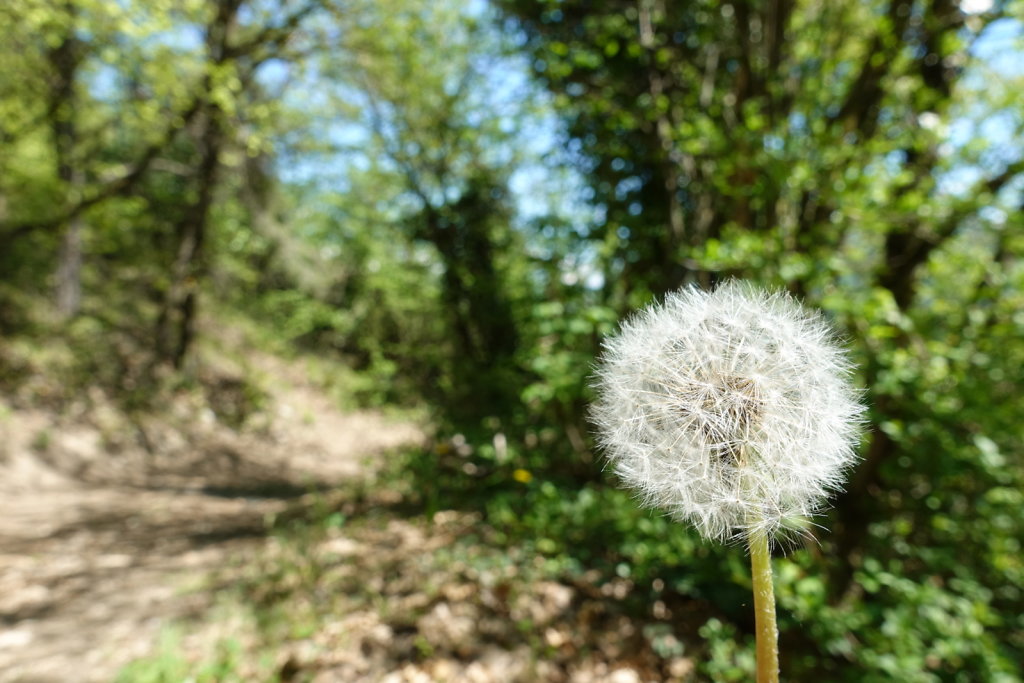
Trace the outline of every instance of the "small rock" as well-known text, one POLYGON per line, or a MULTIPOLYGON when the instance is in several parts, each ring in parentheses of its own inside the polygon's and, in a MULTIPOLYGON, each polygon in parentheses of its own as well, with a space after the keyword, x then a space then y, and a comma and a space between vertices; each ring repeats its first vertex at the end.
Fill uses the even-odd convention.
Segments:
POLYGON ((0 633, 0 649, 14 648, 26 646, 33 640, 33 635, 31 631, 25 630, 9 630, 0 633))
POLYGON ((417 621, 417 628, 432 645, 449 649, 463 656, 470 654, 476 635, 476 624, 478 616, 476 607, 467 603, 460 603, 453 606, 443 601, 435 606, 432 610, 417 621))
POLYGON ((672 658, 668 666, 668 672, 674 679, 683 680, 690 676, 694 671, 694 665, 693 660, 682 657, 672 658))
POLYGON ((546 581, 535 585, 532 591, 517 596, 512 612, 513 619, 530 619, 536 624, 547 624, 566 612, 573 598, 574 590, 558 582, 546 581))
POLYGON ((342 557, 346 557, 358 555, 363 549, 362 544, 345 537, 339 537, 328 541, 322 544, 321 549, 326 552, 342 557))
POLYGON ((641 683, 641 677, 633 668, 618 668, 611 673, 607 679, 607 683, 641 683))

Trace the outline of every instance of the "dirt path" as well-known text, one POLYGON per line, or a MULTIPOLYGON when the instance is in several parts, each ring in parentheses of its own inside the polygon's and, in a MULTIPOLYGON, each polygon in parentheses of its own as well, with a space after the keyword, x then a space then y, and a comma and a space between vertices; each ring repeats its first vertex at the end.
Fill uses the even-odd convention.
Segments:
POLYGON ((284 508, 286 501, 313 487, 324 487, 358 475, 375 455, 422 438, 418 428, 368 412, 342 413, 317 389, 298 381, 274 391, 265 425, 255 429, 232 432, 186 401, 168 406, 160 416, 130 421, 97 396, 86 409, 59 418, 41 411, 12 410, 0 401, 0 682, 109 681, 125 663, 152 650, 160 630, 172 620, 206 611, 215 596, 194 589, 202 578, 242 550, 262 541, 266 516, 284 508))

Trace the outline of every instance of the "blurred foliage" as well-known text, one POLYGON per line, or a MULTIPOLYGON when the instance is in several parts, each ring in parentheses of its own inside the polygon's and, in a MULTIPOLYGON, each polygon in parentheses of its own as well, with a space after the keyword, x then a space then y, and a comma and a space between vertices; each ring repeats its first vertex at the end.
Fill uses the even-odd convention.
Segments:
MULTIPOLYGON (((861 367, 873 421, 861 464, 821 538, 823 546, 778 562, 783 576, 797 567, 818 580, 807 612, 783 589, 779 604, 798 618, 783 633, 787 673, 797 678, 826 674, 830 680, 1011 680, 1021 659, 1020 564, 992 547, 1018 547, 1021 517, 985 514, 992 491, 1021 487, 1022 467, 1016 401, 1022 341, 1021 147, 982 137, 951 143, 951 127, 999 115, 1006 140, 1019 140, 1022 117, 1020 97, 1009 92, 1020 71, 997 71, 971 60, 971 43, 1001 16, 1019 14, 1020 6, 998 4, 985 14, 966 15, 951 3, 901 2, 830 5, 791 3, 692 3, 669 10, 664 3, 531 3, 502 2, 513 28, 522 32, 536 76, 551 91, 604 219, 589 233, 603 278, 603 301, 619 312, 679 284, 738 276, 789 289, 824 310, 846 330, 861 367)), ((714 549, 696 576, 727 564, 726 553, 714 549)))
POLYGON ((0 48, 0 375, 6 388, 31 386, 36 366, 22 361, 37 339, 61 338, 56 366, 70 393, 98 381, 140 406, 169 375, 201 376, 193 351, 201 329, 217 333, 229 308, 259 323, 278 344, 354 366, 363 378, 351 389, 363 403, 428 405, 437 431, 435 442, 407 462, 412 495, 431 509, 458 506, 483 509, 495 543, 520 545, 564 562, 567 574, 593 568, 708 605, 713 617, 679 628, 708 640, 703 674, 715 680, 743 680, 750 668, 750 620, 742 605, 749 577, 740 551, 710 547, 608 486, 588 436, 586 379, 602 339, 627 312, 672 288, 735 276, 790 290, 826 312, 849 338, 872 413, 861 464, 815 544, 777 560, 785 672, 796 680, 1017 680, 1024 660, 1023 463, 1019 400, 1024 361, 1021 72, 997 55, 1020 52, 1021 2, 1000 2, 970 14, 948 0, 845 2, 604 2, 499 0, 495 6, 414 0, 228 0, 176 3, 14 0, 0 7, 9 38, 0 48), (996 50, 979 48, 997 32, 1005 42, 996 50))

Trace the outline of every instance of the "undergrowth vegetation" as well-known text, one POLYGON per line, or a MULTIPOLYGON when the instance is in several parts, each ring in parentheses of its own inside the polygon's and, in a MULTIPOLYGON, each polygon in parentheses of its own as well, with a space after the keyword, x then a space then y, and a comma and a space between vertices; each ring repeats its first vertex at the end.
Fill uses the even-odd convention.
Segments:
MULTIPOLYGON (((638 508, 626 492, 597 485, 575 486, 537 478, 503 487, 458 488, 466 473, 430 471, 434 488, 428 493, 414 465, 425 453, 413 451, 396 458, 375 480, 324 495, 314 493, 268 524, 269 543, 257 555, 243 557, 210 580, 227 597, 206 624, 185 624, 183 631, 205 634, 190 644, 172 640, 162 653, 131 665, 122 680, 171 681, 175 671, 199 672, 199 681, 314 679, 319 674, 347 679, 415 666, 440 680, 462 674, 492 647, 513 655, 490 672, 501 680, 561 680, 564 676, 596 674, 627 662, 645 680, 747 681, 754 667, 749 568, 742 554, 710 544, 663 516, 638 508)), ((989 606, 992 594, 975 580, 954 578, 948 587, 934 580, 920 583, 902 577, 900 564, 869 561, 856 575, 852 593, 832 603, 820 571, 822 548, 811 542, 775 559, 783 667, 797 681, 824 673, 839 681, 853 668, 861 681, 1016 681, 1017 665, 1006 645, 992 638, 992 629, 1011 627, 989 606)))
MULTIPOLYGON (((1019 665, 1014 653, 1021 624, 1017 615, 1001 611, 1002 598, 1015 594, 1009 583, 994 592, 965 568, 957 569, 953 557, 943 558, 903 541, 913 530, 893 522, 874 525, 871 535, 896 541, 896 554, 884 562, 870 558, 855 574, 849 591, 834 600, 820 571, 828 548, 812 540, 775 559, 783 670, 798 680, 826 674, 830 680, 887 681, 985 680, 1010 682, 1017 679, 1019 665), (947 580, 932 572, 914 580, 911 573, 938 566, 941 561, 953 572, 947 580)), ((525 483, 515 482, 515 472, 506 472, 508 486, 488 488, 468 483, 463 472, 450 472, 450 480, 433 471, 415 489, 433 481, 439 489, 429 492, 430 505, 442 509, 452 505, 483 511, 488 527, 487 542, 497 547, 526 549, 561 566, 560 579, 571 583, 587 572, 605 582, 628 578, 634 618, 649 616, 652 605, 665 604, 673 616, 664 620, 682 639, 695 614, 708 615, 686 641, 689 653, 697 652, 698 669, 714 680, 749 680, 753 670, 752 639, 752 617, 749 607, 750 575, 744 554, 703 542, 699 536, 658 513, 639 509, 628 493, 596 484, 583 485, 536 477, 525 483)), ((1003 555, 997 562, 1014 564, 1015 558, 1003 555)), ((1010 493, 1003 489, 992 497, 1001 499, 1010 493)), ((1001 514, 1012 514, 1013 504, 1001 514)))

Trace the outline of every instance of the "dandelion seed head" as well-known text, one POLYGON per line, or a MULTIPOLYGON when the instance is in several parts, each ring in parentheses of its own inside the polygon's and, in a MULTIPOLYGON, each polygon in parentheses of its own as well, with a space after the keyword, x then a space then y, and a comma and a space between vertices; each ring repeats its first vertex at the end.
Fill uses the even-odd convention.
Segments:
POLYGON ((721 540, 739 539, 756 528, 777 539, 793 522, 819 513, 829 495, 840 488, 853 462, 864 410, 850 381, 851 364, 826 321, 784 293, 771 293, 732 280, 707 293, 693 287, 669 294, 663 304, 651 306, 624 322, 618 335, 606 340, 595 383, 597 398, 590 411, 610 469, 628 486, 637 491, 644 505, 662 508, 676 518, 693 524, 705 538, 721 540))

